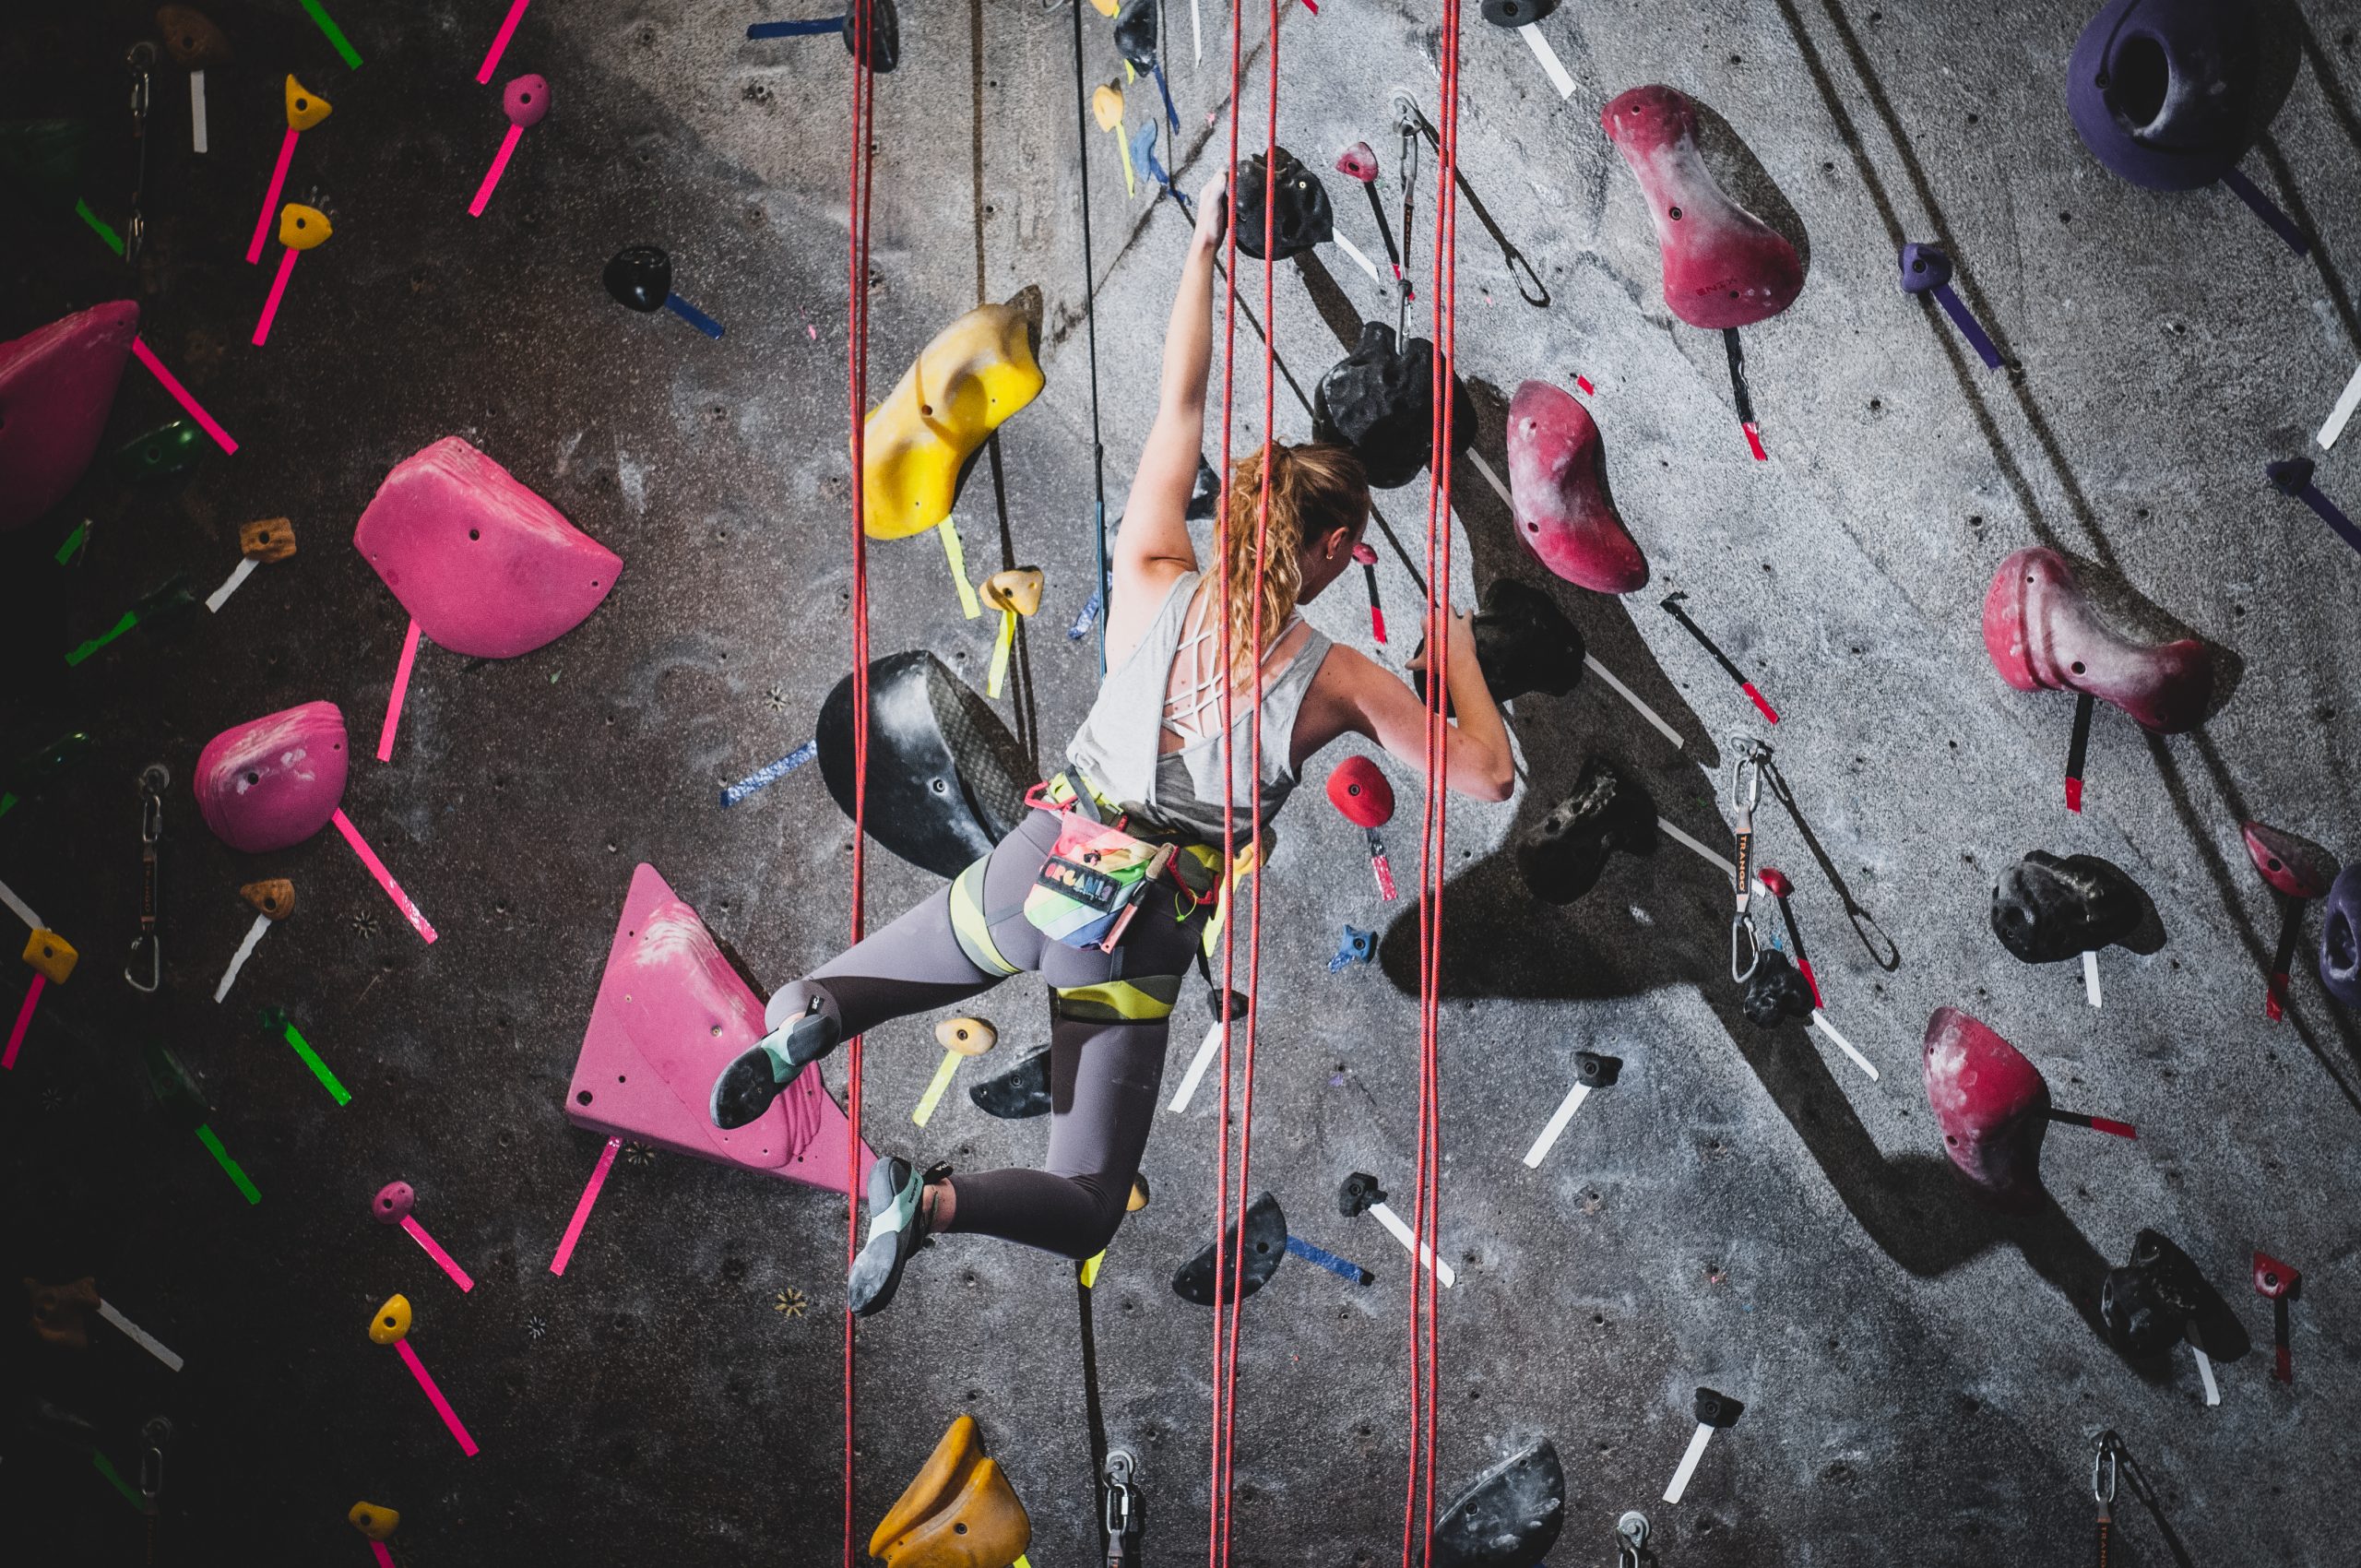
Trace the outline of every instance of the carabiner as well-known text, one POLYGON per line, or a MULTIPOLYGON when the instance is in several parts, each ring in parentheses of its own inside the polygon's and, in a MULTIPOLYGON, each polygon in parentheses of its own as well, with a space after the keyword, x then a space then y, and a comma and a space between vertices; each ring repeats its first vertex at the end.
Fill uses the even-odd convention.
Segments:
POLYGON ((1731 930, 1731 972, 1734 981, 1746 982, 1759 967, 1762 949, 1751 919, 1753 814, 1760 796, 1763 762, 1771 754, 1771 748, 1750 736, 1736 735, 1729 738, 1735 753, 1731 788, 1737 855, 1734 868, 1735 910, 1731 930))
POLYGON ((1617 1550, 1617 1568, 1643 1568, 1643 1552, 1650 1535, 1650 1525, 1644 1515, 1635 1511, 1628 1511, 1619 1517, 1615 1527, 1614 1536, 1617 1550))
POLYGON ((162 764, 150 764, 139 774, 143 883, 140 932, 132 944, 124 975, 128 984, 146 994, 160 990, 161 965, 158 926, 158 843, 163 833, 161 808, 162 797, 170 783, 170 772, 162 764), (144 953, 148 976, 144 980, 137 972, 144 953))
POLYGON ((2111 1505, 2117 1495, 2121 1442, 2118 1434, 2110 1428, 2100 1435, 2092 1467, 2092 1490, 2094 1503, 2104 1511, 2111 1505))

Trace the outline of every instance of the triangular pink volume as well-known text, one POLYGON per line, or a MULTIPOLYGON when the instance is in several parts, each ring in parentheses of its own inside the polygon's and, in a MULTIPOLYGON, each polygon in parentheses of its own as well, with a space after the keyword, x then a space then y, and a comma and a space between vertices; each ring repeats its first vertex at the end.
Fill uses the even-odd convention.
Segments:
MULTIPOLYGON (((566 1116, 577 1126, 839 1192, 846 1191, 848 1123, 813 1064, 789 1085, 763 1118, 727 1133, 711 1124, 708 1109, 711 1087, 724 1066, 764 1036, 764 1004, 737 974, 698 917, 651 865, 641 863, 635 872, 566 1099, 566 1116)), ((858 1178, 864 1180, 875 1155, 862 1146, 858 1178)))
POLYGON ((0 345, 0 532, 39 517, 66 495, 89 467, 106 424, 140 315, 136 303, 121 300, 85 310, 0 345))

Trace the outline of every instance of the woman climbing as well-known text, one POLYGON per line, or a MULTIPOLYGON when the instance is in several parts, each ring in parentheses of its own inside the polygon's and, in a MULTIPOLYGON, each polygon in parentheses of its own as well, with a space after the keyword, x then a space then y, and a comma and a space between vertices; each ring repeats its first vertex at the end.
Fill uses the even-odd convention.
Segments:
MULTIPOLYGON (((965 1001, 1020 971, 1038 972, 1051 992, 1051 1116, 1045 1166, 957 1176, 888 1156, 874 1162, 868 1182, 869 1234, 848 1280, 850 1310, 867 1315, 890 1302, 908 1257, 940 1230, 994 1235, 1081 1260, 1105 1249, 1123 1216, 1159 1090, 1170 1012, 1221 897, 1224 826, 1240 846, 1284 804, 1311 754, 1346 732, 1366 736, 1410 766, 1425 767, 1426 707, 1400 678, 1313 630, 1299 612, 1349 567, 1370 505, 1359 461, 1342 447, 1272 445, 1265 561, 1255 559, 1264 465, 1260 452, 1237 464, 1229 480, 1228 548, 1214 575, 1202 574, 1185 516, 1204 443, 1216 247, 1226 197, 1219 179, 1206 188, 1167 332, 1159 405, 1112 550, 1106 677, 1060 776, 1035 796, 1038 809, 945 889, 769 1000, 766 1038, 726 1067, 712 1089, 711 1117, 723 1129, 752 1123, 807 1064, 884 1021, 965 1001), (1128 877, 1142 886, 1113 951, 1076 944, 1102 932, 1128 877), (1251 735, 1259 668, 1263 756, 1260 778, 1251 772, 1251 735), (1235 825, 1224 824, 1224 768, 1239 806, 1235 825), (1221 725, 1225 683, 1233 695, 1233 729, 1221 725), (1220 639, 1224 602, 1232 620, 1229 647, 1220 639), (1251 646, 1258 598, 1264 646, 1251 646)), ((1441 632, 1450 639, 1448 787, 1486 802, 1509 798, 1513 758, 1501 717, 1482 680, 1466 617, 1453 613, 1441 632)))

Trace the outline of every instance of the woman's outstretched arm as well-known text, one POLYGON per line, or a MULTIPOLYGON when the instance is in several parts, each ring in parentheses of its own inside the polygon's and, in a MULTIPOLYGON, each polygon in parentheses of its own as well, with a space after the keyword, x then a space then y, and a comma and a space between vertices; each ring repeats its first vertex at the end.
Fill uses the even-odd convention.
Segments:
MULTIPOLYGON (((1336 734, 1349 731, 1367 736, 1410 768, 1424 769, 1427 718, 1424 702, 1399 678, 1350 647, 1333 647, 1314 681, 1298 732, 1305 756, 1336 734)), ((1485 682, 1477 659, 1469 618, 1463 612, 1450 613, 1442 631, 1450 647, 1448 685, 1454 721, 1446 727, 1446 786, 1453 791, 1486 802, 1508 801, 1515 788, 1514 757, 1503 721, 1485 682)))

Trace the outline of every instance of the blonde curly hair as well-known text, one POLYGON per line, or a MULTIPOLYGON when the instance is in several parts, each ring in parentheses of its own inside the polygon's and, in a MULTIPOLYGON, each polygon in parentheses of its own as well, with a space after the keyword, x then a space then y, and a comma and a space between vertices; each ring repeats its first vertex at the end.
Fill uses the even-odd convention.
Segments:
POLYGON ((1228 526, 1219 567, 1221 590, 1231 619, 1229 661, 1234 679, 1248 675, 1284 629, 1302 587, 1300 552, 1305 542, 1337 528, 1346 529, 1357 541, 1369 517, 1370 500, 1363 465, 1348 448, 1331 445, 1291 445, 1272 444, 1268 526, 1259 572, 1256 543, 1262 511, 1263 454, 1260 449, 1234 464, 1227 499, 1228 526), (1262 608, 1261 640, 1255 642, 1253 619, 1258 595, 1262 608))

